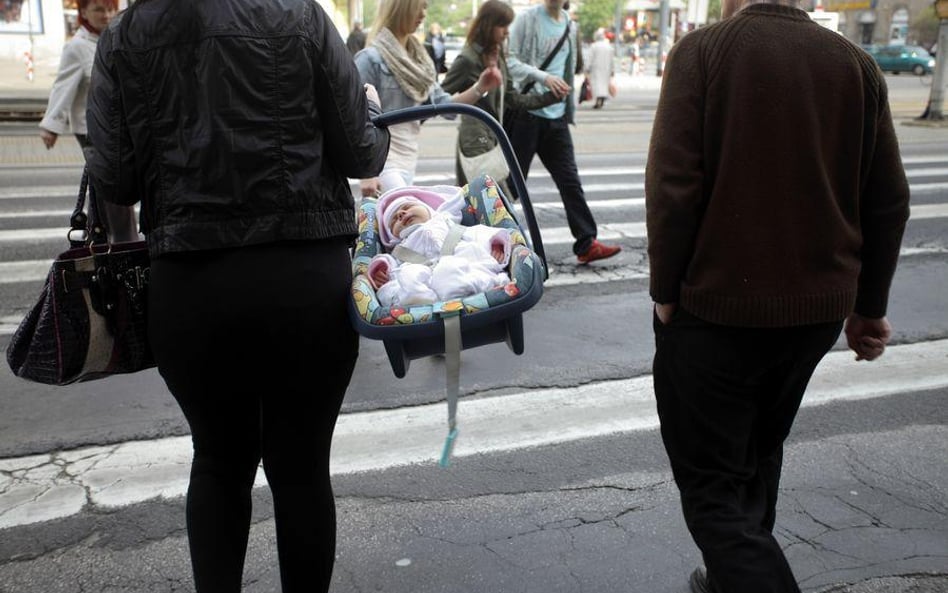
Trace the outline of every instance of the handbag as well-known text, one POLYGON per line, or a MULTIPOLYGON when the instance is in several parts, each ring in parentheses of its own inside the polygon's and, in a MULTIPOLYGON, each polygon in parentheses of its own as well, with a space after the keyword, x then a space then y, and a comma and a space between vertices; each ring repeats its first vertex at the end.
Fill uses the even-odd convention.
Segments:
POLYGON ((458 156, 464 176, 469 180, 473 179, 482 174, 486 174, 496 181, 503 181, 509 176, 510 172, 505 156, 499 143, 490 150, 481 154, 474 156, 465 156, 459 145, 458 150, 458 156))
MULTIPOLYGON (((570 32, 570 24, 568 21, 563 34, 558 40, 556 44, 538 67, 539 70, 545 70, 549 65, 569 36, 570 32)), ((519 109, 510 108, 506 115, 506 122, 503 122, 503 126, 508 136, 512 136, 513 128, 514 130, 516 120, 520 117, 519 109)), ((524 85, 520 92, 522 94, 526 94, 532 89, 536 82, 532 80, 524 85)))
POLYGON ((581 85, 580 90, 578 102, 582 103, 585 101, 592 100, 593 96, 591 86, 588 77, 584 77, 584 79, 581 85))
POLYGON ((55 257, 39 299, 19 325, 8 346, 7 361, 16 376, 43 384, 62 385, 100 378, 115 374, 134 372, 156 366, 146 335, 148 289, 150 262, 145 241, 110 244, 89 181, 88 172, 84 170, 76 207, 70 219, 71 228, 67 235, 71 248, 55 257), (82 212, 87 190, 89 194, 89 216, 82 212))

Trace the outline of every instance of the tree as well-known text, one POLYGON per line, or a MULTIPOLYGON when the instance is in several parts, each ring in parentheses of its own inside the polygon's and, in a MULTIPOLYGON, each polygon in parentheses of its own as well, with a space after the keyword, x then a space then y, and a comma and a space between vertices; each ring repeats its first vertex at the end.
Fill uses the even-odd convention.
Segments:
POLYGON ((910 25, 910 36, 917 43, 929 49, 937 40, 939 25, 939 20, 935 12, 934 5, 930 5, 917 15, 910 25))
POLYGON ((583 39, 589 41, 593 39, 594 34, 597 29, 604 28, 611 31, 614 27, 615 13, 617 1, 623 2, 625 0, 584 0, 577 10, 577 14, 580 32, 583 39))
POLYGON ((708 19, 707 21, 709 24, 720 20, 721 10, 721 0, 709 0, 708 5, 708 19))

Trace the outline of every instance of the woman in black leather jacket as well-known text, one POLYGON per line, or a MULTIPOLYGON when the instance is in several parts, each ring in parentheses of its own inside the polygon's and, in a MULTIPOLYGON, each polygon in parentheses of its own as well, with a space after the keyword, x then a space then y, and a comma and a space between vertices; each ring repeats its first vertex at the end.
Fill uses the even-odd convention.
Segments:
POLYGON ((389 133, 372 125, 370 116, 381 112, 374 88, 363 85, 344 42, 319 4, 310 0, 232 0, 224 4, 183 0, 139 0, 103 33, 96 56, 88 112, 89 135, 94 147, 89 166, 99 196, 119 204, 141 203, 141 226, 150 249, 149 337, 161 374, 190 424, 194 448, 186 514, 196 591, 239 591, 251 517, 251 489, 261 460, 273 498, 282 591, 328 591, 335 552, 335 509, 328 472, 331 435, 358 354, 358 341, 346 314, 351 273, 348 248, 358 232, 348 178, 372 177, 380 172, 388 149, 389 133))

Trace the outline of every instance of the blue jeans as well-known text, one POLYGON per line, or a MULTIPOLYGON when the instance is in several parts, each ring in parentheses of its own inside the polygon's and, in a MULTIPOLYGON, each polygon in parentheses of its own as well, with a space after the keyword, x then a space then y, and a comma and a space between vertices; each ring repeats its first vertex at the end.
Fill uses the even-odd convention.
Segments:
POLYGON ((543 165, 550 173, 556 185, 565 209, 568 225, 574 238, 573 253, 578 255, 588 251, 597 234, 596 223, 586 201, 581 182, 578 173, 571 134, 565 116, 557 119, 548 119, 536 116, 527 112, 519 112, 510 126, 509 133, 512 145, 526 180, 534 155, 538 155, 543 165))

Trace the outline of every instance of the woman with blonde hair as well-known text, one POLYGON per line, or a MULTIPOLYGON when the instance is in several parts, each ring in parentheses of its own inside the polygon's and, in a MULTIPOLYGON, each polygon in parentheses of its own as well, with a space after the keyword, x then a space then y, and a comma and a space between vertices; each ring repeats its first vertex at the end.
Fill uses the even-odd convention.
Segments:
MULTIPOLYGON (((355 62, 364 82, 372 85, 378 90, 382 108, 385 112, 427 103, 438 104, 454 101, 472 104, 501 83, 500 72, 495 68, 483 68, 468 87, 461 89, 451 95, 438 84, 436 69, 422 42, 415 34, 426 16, 427 0, 384 0, 381 4, 366 47, 355 56, 355 62)), ((371 196, 398 187, 412 184, 417 163, 418 144, 421 122, 413 121, 390 126, 391 143, 385 167, 379 177, 361 180, 361 192, 363 196, 371 196)))
MULTIPOLYGON (((504 109, 521 110, 538 109, 561 100, 550 91, 541 95, 520 93, 516 90, 508 72, 504 48, 510 25, 514 18, 514 12, 510 5, 500 0, 488 0, 482 4, 470 26, 464 48, 452 64, 442 83, 442 88, 449 92, 465 88, 478 78, 479 73, 485 68, 498 68, 504 82, 478 100, 476 105, 502 123, 504 109)), ((485 172, 469 170, 464 158, 481 156, 494 148, 498 142, 491 130, 477 119, 462 115, 458 136, 456 156, 456 171, 457 185, 464 186, 472 176, 485 172)), ((495 179, 500 183, 504 183, 505 179, 495 179)), ((508 188, 504 187, 505 191, 510 195, 508 188)))

